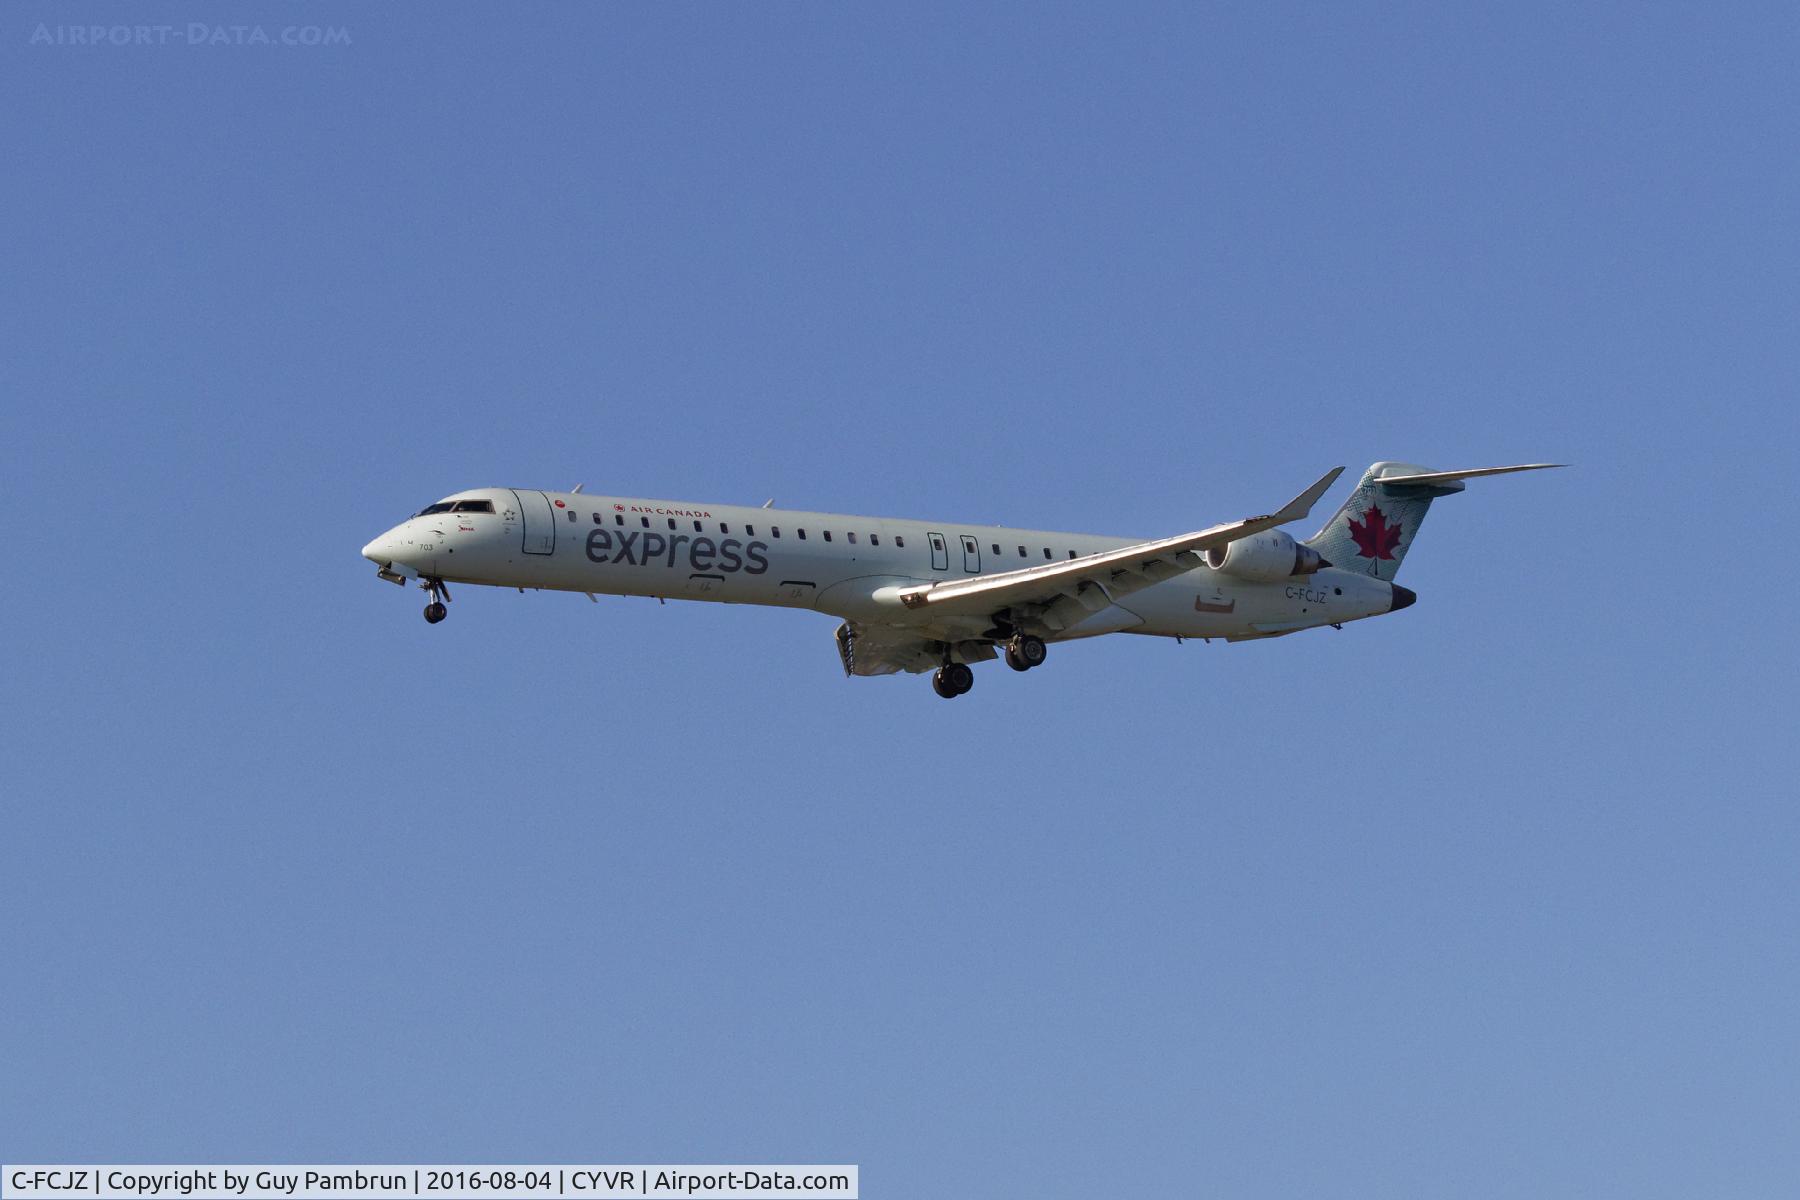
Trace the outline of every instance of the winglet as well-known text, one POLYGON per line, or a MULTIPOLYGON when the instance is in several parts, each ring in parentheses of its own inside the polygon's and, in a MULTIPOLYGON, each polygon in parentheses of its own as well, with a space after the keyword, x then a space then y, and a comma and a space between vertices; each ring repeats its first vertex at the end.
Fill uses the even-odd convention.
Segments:
POLYGON ((1274 524, 1283 524, 1305 518, 1313 506, 1333 484, 1344 468, 1340 466, 1332 469, 1323 475, 1320 479, 1281 509, 1270 518, 1274 524))

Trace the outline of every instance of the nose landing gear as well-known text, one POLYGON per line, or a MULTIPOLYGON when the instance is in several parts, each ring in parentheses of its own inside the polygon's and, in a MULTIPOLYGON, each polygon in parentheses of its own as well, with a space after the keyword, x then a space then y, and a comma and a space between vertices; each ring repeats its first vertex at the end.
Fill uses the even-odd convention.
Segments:
POLYGON ((424 607, 423 614, 426 621, 431 624, 440 623, 447 615, 446 602, 452 598, 447 587, 442 580, 434 578, 426 578, 421 581, 420 587, 430 593, 431 601, 424 607))

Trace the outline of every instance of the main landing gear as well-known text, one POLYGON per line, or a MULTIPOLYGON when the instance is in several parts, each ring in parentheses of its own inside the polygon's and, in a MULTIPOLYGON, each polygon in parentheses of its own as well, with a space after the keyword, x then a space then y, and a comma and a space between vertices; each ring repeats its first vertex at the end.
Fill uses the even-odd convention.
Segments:
POLYGON ((420 586, 429 592, 431 600, 423 610, 424 619, 429 623, 436 624, 444 620, 447 615, 446 602, 451 599, 447 586, 441 579, 427 578, 422 580, 420 586))
POLYGON ((939 696, 948 699, 962 695, 971 690, 974 682, 973 672, 967 664, 955 662, 948 662, 934 673, 932 679, 933 688, 939 696))
POLYGON ((1007 642, 1005 652, 1005 662, 1015 671, 1023 672, 1040 665, 1045 661, 1047 654, 1047 647, 1042 639, 1032 635, 1019 634, 1007 642))
MULTIPOLYGON (((1042 664, 1047 656, 1047 649, 1043 640, 1035 635, 1014 633, 1005 643, 1005 661, 1013 670, 1023 672, 1042 664)), ((932 688, 941 697, 948 699, 965 694, 972 689, 974 680, 973 673, 968 664, 950 661, 946 651, 946 661, 932 676, 932 688)))

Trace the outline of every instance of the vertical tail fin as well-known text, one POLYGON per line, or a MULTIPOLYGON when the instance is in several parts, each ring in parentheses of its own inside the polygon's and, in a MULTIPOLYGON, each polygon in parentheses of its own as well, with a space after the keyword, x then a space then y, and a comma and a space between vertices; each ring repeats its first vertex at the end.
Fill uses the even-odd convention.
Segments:
POLYGON ((1346 502, 1316 535, 1306 543, 1338 567, 1392 581, 1433 499, 1463 491, 1463 480, 1474 477, 1553 467, 1563 464, 1535 464, 1443 472, 1403 463, 1379 462, 1369 467, 1346 502))
POLYGON ((1338 567, 1392 581, 1433 499, 1444 493, 1427 488, 1383 488, 1378 481, 1385 475, 1427 474, 1429 469, 1402 463, 1380 462, 1369 467, 1342 506, 1307 544, 1338 567))

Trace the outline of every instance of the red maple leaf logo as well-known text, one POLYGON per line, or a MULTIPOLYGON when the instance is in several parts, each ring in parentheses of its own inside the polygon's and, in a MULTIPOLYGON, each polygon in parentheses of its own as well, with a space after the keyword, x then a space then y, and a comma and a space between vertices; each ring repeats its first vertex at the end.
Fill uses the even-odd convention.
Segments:
POLYGON ((1361 556, 1373 559, 1393 560, 1403 528, 1397 524, 1389 525, 1385 515, 1378 507, 1370 506, 1363 515, 1363 523, 1353 519, 1348 522, 1349 530, 1361 556))

